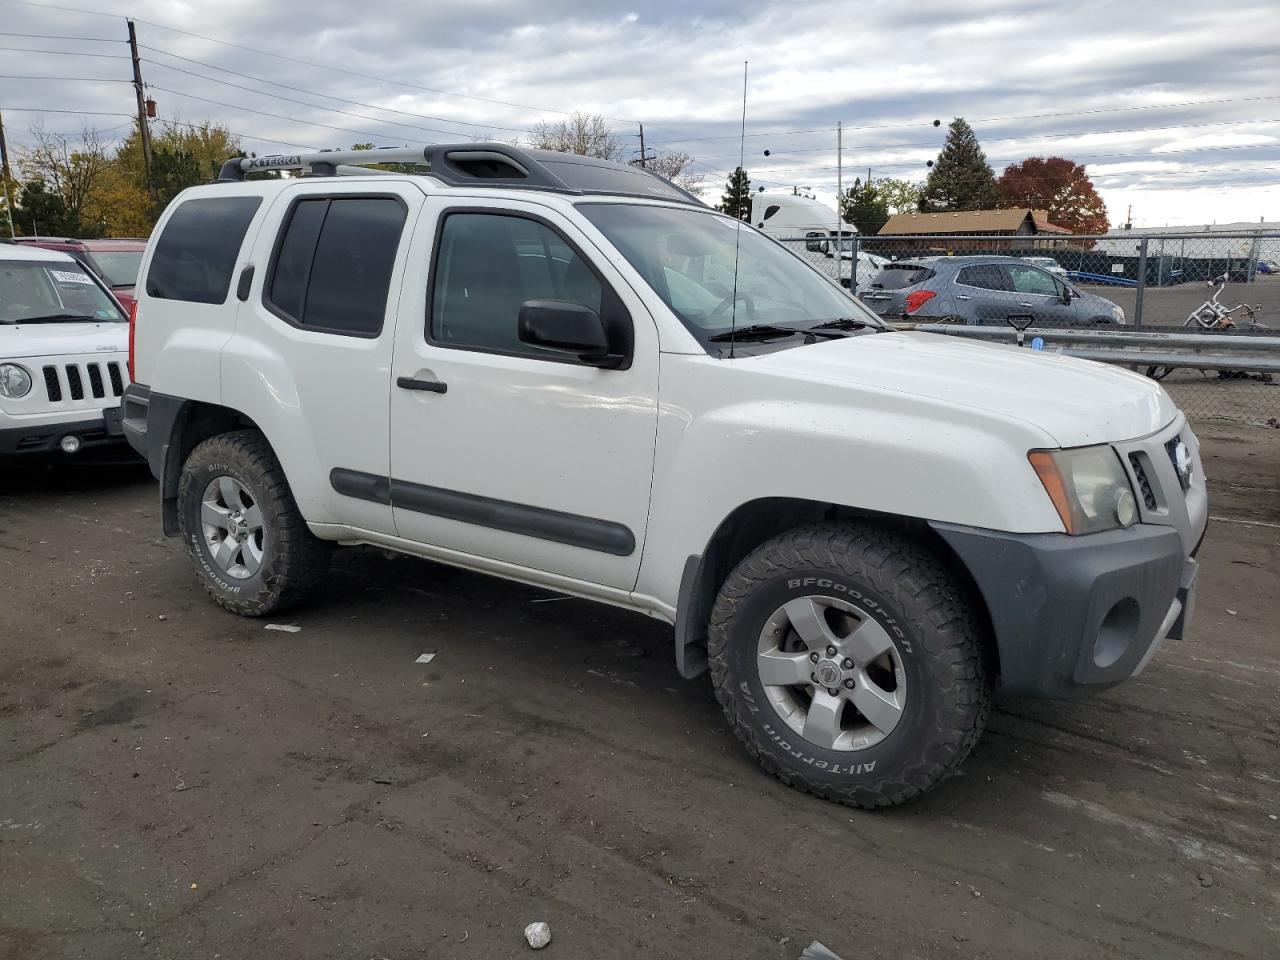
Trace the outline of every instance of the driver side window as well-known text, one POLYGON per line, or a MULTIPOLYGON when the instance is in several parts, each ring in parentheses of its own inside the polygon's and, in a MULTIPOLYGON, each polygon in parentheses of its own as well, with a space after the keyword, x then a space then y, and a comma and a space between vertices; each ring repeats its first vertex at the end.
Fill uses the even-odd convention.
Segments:
POLYGON ((521 342, 518 336, 518 319, 521 306, 528 300, 567 301, 602 313, 603 283, 583 257, 547 224, 513 214, 462 212, 446 215, 437 240, 430 292, 428 338, 437 345, 565 361, 565 354, 521 342))

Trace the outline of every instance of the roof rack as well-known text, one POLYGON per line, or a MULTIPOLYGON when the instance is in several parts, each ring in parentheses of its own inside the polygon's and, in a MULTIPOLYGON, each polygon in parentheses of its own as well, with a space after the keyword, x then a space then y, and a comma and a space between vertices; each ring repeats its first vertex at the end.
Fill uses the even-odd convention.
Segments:
POLYGON ((420 165, 434 179, 451 186, 475 185, 542 190, 580 195, 589 193, 649 197, 702 205, 702 200, 662 177, 634 166, 572 154, 520 148, 500 143, 471 143, 463 144, 437 144, 423 147, 395 147, 258 157, 232 158, 223 164, 217 182, 239 182, 249 173, 273 170, 298 170, 309 176, 378 175, 390 172, 366 167, 389 163, 420 165))

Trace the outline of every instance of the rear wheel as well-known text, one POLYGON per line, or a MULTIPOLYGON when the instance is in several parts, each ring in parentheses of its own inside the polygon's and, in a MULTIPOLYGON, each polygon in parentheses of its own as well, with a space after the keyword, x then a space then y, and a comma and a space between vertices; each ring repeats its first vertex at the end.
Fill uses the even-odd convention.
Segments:
POLYGON ((286 609, 304 600, 325 578, 331 547, 309 531, 296 506, 280 465, 263 434, 252 429, 219 435, 196 446, 184 464, 179 491, 179 527, 201 584, 219 605, 242 616, 261 616, 286 609))
POLYGON ((735 732, 764 768, 788 784, 826 798, 855 806, 876 807, 900 803, 934 786, 957 768, 981 734, 989 709, 992 685, 985 660, 982 621, 962 586, 929 550, 900 534, 867 524, 829 524, 795 529, 759 546, 727 577, 713 609, 709 646, 714 690, 735 732))

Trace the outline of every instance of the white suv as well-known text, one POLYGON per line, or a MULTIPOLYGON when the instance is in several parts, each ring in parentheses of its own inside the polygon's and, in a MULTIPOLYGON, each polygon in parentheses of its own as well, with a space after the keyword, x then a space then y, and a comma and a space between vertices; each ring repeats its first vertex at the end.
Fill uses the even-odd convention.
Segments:
POLYGON ((68 254, 8 243, 0 244, 0 455, 74 454, 86 449, 123 444, 119 405, 130 376, 127 367, 128 324, 119 304, 97 278, 68 254))
POLYGON ((1139 375, 1061 356, 890 330, 832 282, 755 229, 710 210, 669 183, 632 167, 498 144, 230 161, 218 183, 185 191, 168 209, 148 248, 137 298, 135 384, 125 396, 125 432, 160 480, 165 533, 184 537, 200 582, 223 608, 255 617, 298 602, 322 581, 331 544, 372 544, 633 609, 673 623, 676 665, 685 678, 706 670, 733 728, 764 767, 795 787, 857 806, 896 804, 936 784, 958 766, 982 731, 996 682, 1013 694, 1051 696, 1105 688, 1139 672, 1160 641, 1185 631, 1208 504, 1194 435, 1161 386, 1139 375), (429 163, 428 175, 346 170, 343 163, 429 163), (307 170, 303 178, 246 181, 244 172, 273 167, 307 170))

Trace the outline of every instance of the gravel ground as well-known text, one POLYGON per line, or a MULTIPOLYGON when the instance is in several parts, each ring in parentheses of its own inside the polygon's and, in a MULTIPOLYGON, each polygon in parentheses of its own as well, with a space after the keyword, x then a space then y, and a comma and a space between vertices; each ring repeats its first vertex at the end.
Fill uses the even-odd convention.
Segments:
POLYGON ((289 634, 219 612, 195 586, 179 544, 160 538, 154 485, 142 469, 120 467, 0 472, 0 958, 495 958, 524 956, 526 923, 547 920, 553 935, 548 957, 793 958, 815 937, 845 957, 1275 958, 1280 940, 1280 655, 1276 634, 1280 528, 1280 432, 1212 424, 1202 430, 1215 499, 1193 636, 1163 648, 1142 678, 1099 696, 1063 704, 1001 700, 985 737, 959 777, 913 805, 876 814, 853 811, 795 793, 760 773, 728 732, 705 681, 682 682, 673 670, 670 629, 630 614, 423 562, 352 550, 340 555, 323 598, 284 622, 302 628, 289 634))

